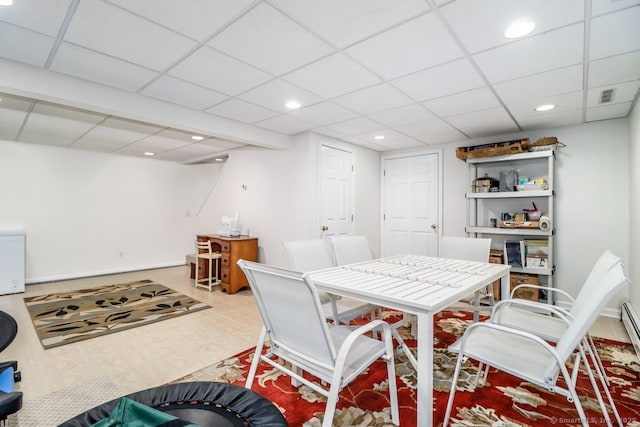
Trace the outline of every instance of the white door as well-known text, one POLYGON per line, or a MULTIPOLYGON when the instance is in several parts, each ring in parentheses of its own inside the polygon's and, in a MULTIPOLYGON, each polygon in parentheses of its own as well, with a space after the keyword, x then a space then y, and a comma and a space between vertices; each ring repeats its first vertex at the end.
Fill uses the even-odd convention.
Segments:
POLYGON ((324 237, 335 235, 353 234, 352 197, 353 153, 321 144, 319 156, 319 219, 320 225, 319 236, 324 237))
POLYGON ((439 187, 439 157, 437 153, 409 157, 385 159, 383 163, 383 189, 384 193, 383 210, 383 256, 390 256, 400 254, 409 254, 433 256, 437 256, 438 248, 439 187))

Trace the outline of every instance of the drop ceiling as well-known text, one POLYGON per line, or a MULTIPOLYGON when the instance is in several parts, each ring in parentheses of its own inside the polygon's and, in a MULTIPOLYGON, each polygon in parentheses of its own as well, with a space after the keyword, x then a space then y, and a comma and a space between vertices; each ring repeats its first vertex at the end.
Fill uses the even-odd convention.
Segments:
POLYGON ((529 130, 626 117, 637 100, 640 84, 640 0, 266 0, 14 0, 13 6, 0 6, 0 139, 138 156, 154 151, 154 158, 188 163, 204 159, 247 144, 278 148, 290 146, 296 133, 311 131, 380 151, 409 148, 529 130), (507 39, 502 34, 510 22, 527 18, 537 23, 534 31, 521 39, 507 39), (544 112, 534 111, 540 104, 554 104, 557 108, 544 112), (302 107, 291 111, 284 104, 294 98, 302 107), (609 102, 601 103, 603 91, 612 90, 609 102), (202 141, 191 140, 192 135, 204 136, 202 141))

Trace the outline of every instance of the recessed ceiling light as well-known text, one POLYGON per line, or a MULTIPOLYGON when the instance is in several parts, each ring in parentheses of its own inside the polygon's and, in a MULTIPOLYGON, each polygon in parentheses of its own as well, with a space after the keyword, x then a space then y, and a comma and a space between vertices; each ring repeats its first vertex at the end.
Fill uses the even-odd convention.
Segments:
POLYGON ((13 0, 0 0, 0 6, 8 6, 13 4, 13 0))
POLYGON ((301 104, 298 102, 294 100, 290 100, 285 103, 285 107, 289 109, 297 109, 301 107, 301 104))
POLYGON ((226 159, 220 158, 215 158, 214 160, 217 162, 222 162, 226 159))
POLYGON ((195 135, 195 136, 190 137, 194 140, 199 141, 200 141, 204 139, 204 137, 195 135))
POLYGON ((152 156, 156 154, 152 152, 151 152, 145 152, 144 155, 147 156, 152 156))
POLYGON ((379 140, 384 140, 385 138, 385 136, 383 135, 377 135, 373 137, 374 139, 379 140))
POLYGON ((510 39, 522 37, 526 35, 531 33, 535 28, 535 24, 533 21, 525 20, 518 20, 509 25, 509 27, 505 30, 504 35, 505 37, 510 39))
POLYGON ((543 104, 545 105, 541 105, 535 108, 536 111, 541 112, 547 111, 551 110, 555 108, 555 105, 551 104, 543 104))

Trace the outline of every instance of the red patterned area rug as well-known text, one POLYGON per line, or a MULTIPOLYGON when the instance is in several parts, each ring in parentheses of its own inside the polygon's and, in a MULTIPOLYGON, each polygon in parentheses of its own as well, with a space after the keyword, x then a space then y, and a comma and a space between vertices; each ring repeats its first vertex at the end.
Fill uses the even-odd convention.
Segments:
MULTIPOLYGON (((461 373, 450 425, 456 427, 485 426, 532 426, 579 425, 574 405, 564 398, 504 373, 493 370, 489 373, 487 384, 475 386, 475 366, 468 360, 461 373)), ((391 426, 386 369, 384 361, 378 361, 341 392, 333 425, 341 427, 354 426, 391 426)), ((611 381, 610 389, 625 426, 640 427, 640 364, 631 344, 596 338, 596 344, 611 381)), ((293 388, 289 377, 261 362, 253 389, 274 402, 284 414, 290 426, 320 427, 326 399, 307 387, 293 388)), ((435 316, 434 392, 435 402, 434 425, 441 426, 457 356, 446 351, 447 347, 457 339, 471 322, 472 313, 458 312, 445 312, 440 316, 435 316)), ((220 381, 243 385, 255 350, 253 348, 174 381, 220 381)), ((395 364, 402 427, 416 426, 416 383, 415 372, 404 354, 396 351, 395 364)), ((578 392, 591 425, 606 425, 603 418, 586 373, 581 371, 578 380, 578 392)), ((408 329, 400 328, 400 332, 408 345, 415 348, 416 342, 412 340, 408 329)), ((393 322, 399 320, 401 313, 385 310, 386 321, 393 322)))

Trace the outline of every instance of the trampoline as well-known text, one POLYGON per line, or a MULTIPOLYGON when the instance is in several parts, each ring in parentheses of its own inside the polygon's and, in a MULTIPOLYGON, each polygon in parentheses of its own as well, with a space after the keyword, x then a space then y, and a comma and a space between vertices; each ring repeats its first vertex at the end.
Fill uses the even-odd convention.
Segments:
MULTIPOLYGON (((186 382, 166 385, 148 389, 130 394, 124 397, 177 417, 182 420, 205 427, 288 427, 286 420, 279 410, 267 399, 257 393, 243 387, 231 384, 214 382, 186 382)), ((107 417, 120 402, 118 398, 95 407, 64 422, 58 427, 87 427, 107 417)))

